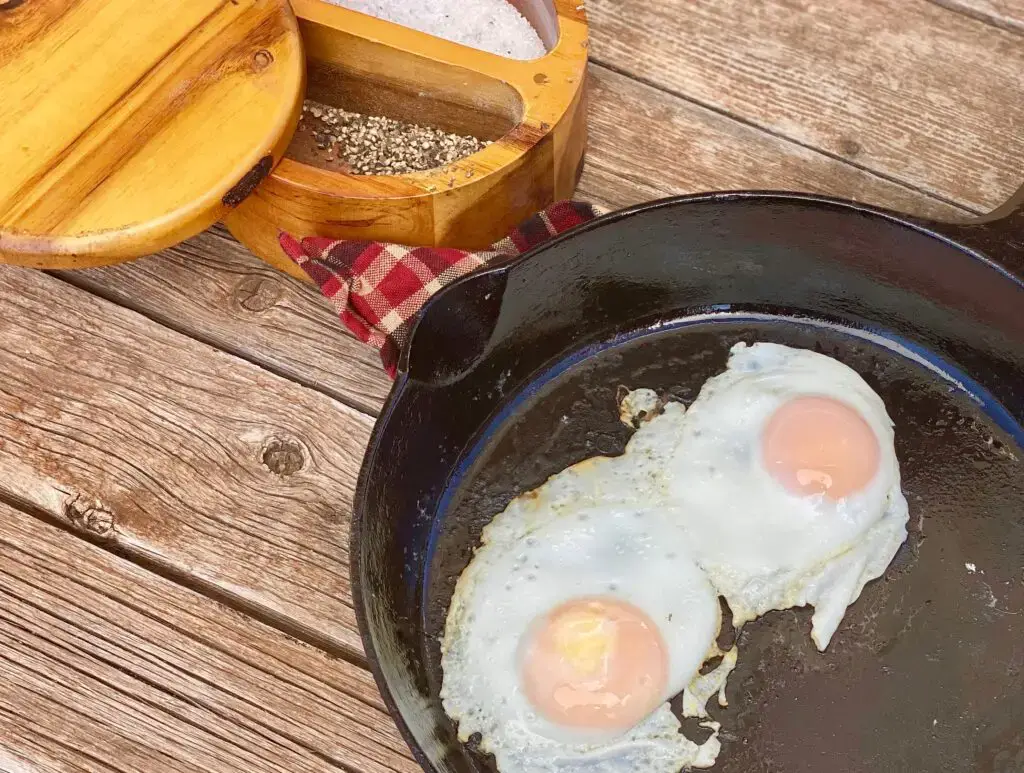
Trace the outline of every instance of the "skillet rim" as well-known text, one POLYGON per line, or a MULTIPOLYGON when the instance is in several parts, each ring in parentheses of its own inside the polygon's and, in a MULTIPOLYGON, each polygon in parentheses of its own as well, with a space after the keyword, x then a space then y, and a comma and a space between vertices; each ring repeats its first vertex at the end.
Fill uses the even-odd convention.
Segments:
POLYGON ((371 473, 376 469, 382 436, 389 428, 390 417, 410 385, 416 383, 409 373, 410 354, 420 325, 429 312, 450 291, 486 276, 506 273, 536 255, 582 233, 652 210, 696 203, 752 202, 764 205, 794 203, 876 217, 936 239, 991 267, 1024 291, 1024 276, 1017 276, 1013 270, 989 254, 942 229, 954 230, 967 226, 995 227, 1014 214, 1024 202, 1024 187, 1007 202, 989 215, 957 222, 938 221, 844 198, 803 192, 753 189, 705 192, 660 198, 609 212, 562 233, 520 255, 493 263, 457 279, 429 298, 418 313, 399 357, 396 378, 371 431, 354 492, 349 541, 349 571, 353 602, 364 655, 385 706, 418 765, 428 773, 440 773, 413 735, 393 696, 390 685, 384 677, 368 622, 367 600, 363 593, 361 544, 364 519, 367 515, 367 489, 371 473))

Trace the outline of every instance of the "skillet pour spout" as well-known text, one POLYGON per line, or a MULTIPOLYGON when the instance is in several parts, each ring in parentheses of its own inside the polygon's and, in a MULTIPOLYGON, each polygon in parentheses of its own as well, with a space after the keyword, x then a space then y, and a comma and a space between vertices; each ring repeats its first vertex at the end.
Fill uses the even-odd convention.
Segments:
POLYGON ((725 730, 715 773, 748 773, 771 765, 788 773, 884 771, 995 773, 1024 770, 1024 575, 1024 204, 1024 188, 1004 206, 970 223, 936 223, 857 203, 807 194, 748 191, 703 194, 657 201, 606 215, 508 262, 475 273, 445 289, 427 304, 400 361, 396 382, 372 435, 357 485, 350 551, 356 608, 365 648, 385 701, 420 764, 428 771, 493 771, 493 759, 459 740, 437 697, 442 678, 439 643, 455 582, 471 558, 484 526, 516 496, 583 458, 621 453, 631 433, 619 420, 615 395, 619 385, 651 387, 669 399, 690 403, 706 379, 721 371, 735 342, 767 340, 824 352, 852 366, 883 398, 894 423, 903 484, 911 509, 911 535, 883 578, 867 585, 825 653, 816 652, 808 635, 808 610, 767 615, 742 629, 738 667, 730 678, 730 707, 712 712, 725 730))

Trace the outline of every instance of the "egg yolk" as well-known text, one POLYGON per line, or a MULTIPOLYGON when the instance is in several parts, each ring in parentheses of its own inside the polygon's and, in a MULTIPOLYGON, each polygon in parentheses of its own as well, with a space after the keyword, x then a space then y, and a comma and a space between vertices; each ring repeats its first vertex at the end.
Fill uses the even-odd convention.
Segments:
POLYGON ((875 475, 880 463, 879 443, 872 429, 859 413, 844 403, 824 397, 807 396, 792 399, 778 408, 768 421, 762 436, 762 457, 768 470, 787 490, 800 495, 824 494, 829 499, 837 500, 863 489, 875 475))
POLYGON ((564 726, 589 729, 627 730, 644 718, 663 700, 668 668, 667 650, 660 632, 648 616, 634 605, 612 598, 589 597, 566 602, 537 620, 529 632, 522 663, 522 681, 527 699, 548 720, 564 726))

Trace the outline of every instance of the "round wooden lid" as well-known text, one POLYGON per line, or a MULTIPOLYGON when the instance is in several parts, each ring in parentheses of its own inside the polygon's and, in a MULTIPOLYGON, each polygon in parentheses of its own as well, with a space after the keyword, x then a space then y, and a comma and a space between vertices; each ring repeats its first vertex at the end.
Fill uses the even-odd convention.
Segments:
POLYGON ((273 168, 296 128, 304 90, 305 64, 297 23, 287 0, 0 0, 0 261, 47 268, 92 266, 136 257, 162 249, 200 232, 245 198, 273 168))

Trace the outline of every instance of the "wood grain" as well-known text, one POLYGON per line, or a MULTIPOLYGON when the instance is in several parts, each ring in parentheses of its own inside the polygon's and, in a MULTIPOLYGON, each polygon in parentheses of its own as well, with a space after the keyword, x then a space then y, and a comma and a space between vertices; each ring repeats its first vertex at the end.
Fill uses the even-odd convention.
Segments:
POLYGON ((246 196, 279 158, 297 123, 305 69, 296 20, 285 0, 167 0, 141 5, 133 0, 34 0, 0 9, 0 92, 4 97, 4 130, 0 135, 4 173, 0 177, 0 260, 41 267, 83 267, 146 254, 185 239, 213 223, 246 196))
POLYGON ((590 121, 591 144, 579 194, 609 206, 620 207, 663 196, 717 190, 744 189, 800 190, 839 196, 915 214, 956 220, 965 216, 964 211, 812 149, 799 146, 599 66, 590 67, 590 121))
POLYGON ((376 414, 391 387, 376 350, 356 340, 339 321, 335 313, 312 283, 291 278, 263 263, 218 226, 194 238, 154 256, 113 266, 61 273, 63 279, 225 351, 254 362, 289 379, 311 387, 369 414, 376 414))
POLYGON ((34 771, 252 771, 261 773, 356 770, 372 773, 413 773, 418 769, 384 709, 371 677, 359 667, 327 656, 10 507, 0 504, 0 731, 0 770, 17 771, 12 758, 34 771))
POLYGON ((587 7, 592 21, 593 59, 667 90, 943 199, 982 211, 991 209, 1018 188, 1024 175, 1020 160, 1024 157, 1024 99, 1024 47, 1019 36, 923 0, 851 0, 839 4, 804 0, 760 0, 754 3, 620 0, 591 0, 587 7))
POLYGON ((44 274, 7 267, 0 272, 0 491, 16 495, 94 538, 210 586, 211 590, 278 621, 308 640, 357 654, 359 649, 346 566, 348 527, 353 487, 372 419, 334 400, 195 341, 44 274))

